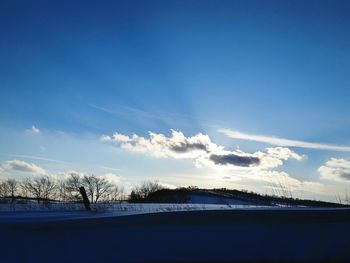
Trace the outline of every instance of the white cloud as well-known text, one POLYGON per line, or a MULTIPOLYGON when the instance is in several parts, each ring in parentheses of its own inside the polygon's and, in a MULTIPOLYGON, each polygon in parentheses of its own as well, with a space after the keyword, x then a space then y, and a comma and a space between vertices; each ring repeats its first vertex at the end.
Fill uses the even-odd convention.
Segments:
POLYGON ((101 141, 107 142, 112 141, 112 138, 110 136, 106 135, 102 135, 100 139, 101 139, 101 141))
POLYGON ((299 161, 307 157, 304 155, 300 155, 294 152, 288 148, 282 147, 276 147, 274 148, 267 148, 267 154, 272 157, 284 160, 288 160, 289 158, 294 159, 299 161))
POLYGON ((182 132, 172 130, 171 135, 168 137, 163 134, 149 132, 149 138, 142 137, 135 134, 131 136, 116 133, 112 136, 103 135, 101 138, 102 141, 113 142, 122 148, 134 152, 149 153, 154 156, 159 157, 186 158, 193 159, 197 167, 211 167, 217 169, 245 169, 250 171, 253 169, 271 169, 282 165, 284 161, 290 159, 301 160, 304 156, 298 154, 287 148, 281 147, 267 148, 265 152, 246 153, 240 150, 232 151, 225 150, 223 146, 218 145, 212 142, 209 136, 201 133, 187 138, 182 132))
POLYGON ((47 172, 42 168, 32 163, 28 163, 20 160, 8 160, 10 161, 5 161, 3 165, 1 166, 2 168, 2 173, 20 172, 21 173, 28 173, 36 175, 47 175, 47 172))
POLYGON ((81 172, 73 171, 64 172, 56 173, 51 173, 47 171, 43 168, 33 163, 29 163, 24 161, 18 160, 8 160, 3 163, 0 167, 0 174, 3 175, 8 178, 16 178, 21 179, 29 177, 38 176, 48 176, 54 179, 66 179, 72 174, 82 177, 87 174, 81 172))
POLYGON ((101 141, 114 142, 120 144, 122 148, 135 152, 149 153, 157 157, 189 158, 196 158, 206 152, 219 151, 224 148, 213 143, 212 143, 208 135, 204 135, 201 133, 191 137, 185 137, 182 132, 172 130, 170 137, 164 136, 166 135, 149 132, 149 138, 142 137, 135 134, 130 137, 116 132, 112 137, 105 135, 101 137, 101 141))
POLYGON ((321 177, 325 179, 332 180, 340 182, 350 182, 350 160, 342 159, 332 158, 326 162, 325 165, 321 166, 318 170, 321 175, 321 177))
POLYGON ((345 152, 350 152, 350 146, 333 145, 329 144, 318 143, 301 141, 297 140, 293 140, 282 138, 270 136, 258 135, 244 133, 237 131, 226 129, 221 129, 217 131, 220 132, 231 138, 236 139, 252 141, 261 142, 273 145, 281 146, 286 147, 294 147, 314 149, 325 150, 345 152))
POLYGON ((33 124, 30 130, 29 128, 27 131, 32 133, 35 134, 39 134, 40 132, 40 131, 37 127, 36 128, 33 124))
POLYGON ((100 177, 104 178, 111 183, 117 185, 121 183, 122 179, 122 177, 113 173, 107 173, 103 175, 100 177))
POLYGON ((127 136, 119 133, 115 133, 113 136, 113 138, 115 141, 122 142, 129 142, 131 139, 127 136))
POLYGON ((283 161, 285 161, 289 159, 294 159, 299 161, 307 157, 304 156, 306 155, 300 155, 294 152, 288 148, 282 147, 276 147, 274 148, 268 148, 267 147, 266 152, 257 152, 253 154, 256 157, 260 158, 261 162, 261 167, 266 168, 274 168, 283 165, 283 161))

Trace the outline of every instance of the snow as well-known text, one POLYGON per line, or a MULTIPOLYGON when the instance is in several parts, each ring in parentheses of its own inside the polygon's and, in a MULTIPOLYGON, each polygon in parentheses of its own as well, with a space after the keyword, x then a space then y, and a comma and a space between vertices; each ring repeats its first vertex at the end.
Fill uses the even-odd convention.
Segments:
POLYGON ((283 210, 294 211, 301 210, 316 211, 320 210, 325 211, 327 210, 332 211, 349 210, 346 208, 312 208, 300 207, 278 206, 273 207, 271 206, 246 205, 220 204, 177 204, 155 203, 132 203, 122 202, 124 203, 102 204, 92 204, 92 211, 85 211, 83 204, 40 204, 36 203, 26 204, 0 204, 0 223, 23 222, 34 222, 55 221, 99 218, 127 216, 130 215, 149 214, 169 212, 200 211, 215 211, 238 210, 283 210))
POLYGON ((103 204, 92 204, 92 212, 85 211, 83 204, 40 204, 36 203, 26 204, 0 204, 0 222, 23 221, 45 221, 64 220, 88 218, 93 218, 110 217, 131 215, 155 213, 166 212, 187 211, 220 210, 258 208, 264 208, 264 206, 231 205, 203 204, 177 204, 155 203, 125 203, 103 204))

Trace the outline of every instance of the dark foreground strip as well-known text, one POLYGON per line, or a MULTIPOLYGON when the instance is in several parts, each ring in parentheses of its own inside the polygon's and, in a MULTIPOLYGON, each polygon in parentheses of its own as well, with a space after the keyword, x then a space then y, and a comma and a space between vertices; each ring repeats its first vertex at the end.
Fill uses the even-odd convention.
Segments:
MULTIPOLYGON (((142 261, 142 263, 349 263, 349 261, 347 260, 312 260, 308 261, 298 260, 272 260, 258 260, 250 261, 252 260, 244 261, 246 260, 233 261, 227 260, 229 261, 222 260, 224 261, 207 261, 203 260, 205 261, 142 261)), ((136 263, 140 263, 138 262, 133 262, 136 263)))
POLYGON ((207 263, 216 262, 274 263, 311 262, 350 262, 350 211, 342 209, 326 210, 269 210, 240 210, 175 212, 104 218, 81 219, 54 221, 0 223, 0 263, 24 262, 77 263, 114 263, 121 262, 144 263, 157 262, 176 263, 203 262, 207 263))

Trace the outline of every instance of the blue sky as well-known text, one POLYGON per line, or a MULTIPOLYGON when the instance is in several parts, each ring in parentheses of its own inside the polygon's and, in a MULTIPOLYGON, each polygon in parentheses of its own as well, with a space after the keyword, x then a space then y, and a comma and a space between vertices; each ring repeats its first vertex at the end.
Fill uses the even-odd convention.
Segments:
MULTIPOLYGON (((101 175, 108 172, 118 175, 129 187, 143 180, 152 179, 176 186, 190 185, 246 188, 261 192, 269 191, 269 184, 263 173, 278 173, 298 181, 306 189, 305 182, 315 183, 305 195, 330 200, 337 194, 342 195, 350 177, 350 152, 336 149, 313 149, 303 146, 274 144, 270 142, 251 140, 253 134, 328 145, 350 146, 350 88, 350 22, 348 1, 33 1, 2 1, 0 11, 0 145, 0 160, 3 164, 3 176, 13 176, 17 171, 5 169, 7 161, 20 161, 44 167, 48 174, 76 170, 101 175), (221 152, 216 148, 211 154, 243 156, 262 159, 269 157, 266 148, 283 147, 304 158, 274 156, 284 164, 267 167, 260 163, 245 167, 236 163, 214 165, 207 151, 197 155, 174 155, 173 148, 163 148, 179 141, 172 137, 171 129, 185 134, 181 142, 202 139, 194 136, 200 133, 209 136, 211 143, 224 148, 221 152), (165 145, 153 142, 149 148, 140 146, 140 140, 121 141, 112 137, 115 132, 128 136, 135 134, 148 140, 148 131, 166 135, 165 145), (223 129, 238 131, 249 136, 245 139, 233 138, 219 131, 223 129), (101 140, 102 135, 108 135, 110 140, 101 140), (246 173, 256 174, 252 180, 246 173), (266 153, 265 157, 258 156, 258 152, 266 153), (261 186, 261 181, 266 182, 266 187, 261 186), (61 161, 54 162, 42 158, 61 161)), ((200 150, 191 147, 185 151, 200 150)))

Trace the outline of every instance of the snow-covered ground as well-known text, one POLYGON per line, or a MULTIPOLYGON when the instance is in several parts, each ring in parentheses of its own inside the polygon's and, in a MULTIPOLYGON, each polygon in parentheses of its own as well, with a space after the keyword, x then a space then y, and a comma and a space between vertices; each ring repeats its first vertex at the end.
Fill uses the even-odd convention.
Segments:
MULTIPOLYGON (((176 204, 160 203, 131 203, 123 202, 121 203, 108 203, 92 204, 91 206, 93 211, 127 211, 131 212, 135 211, 140 212, 157 212, 180 211, 205 210, 219 210, 224 209, 243 208, 266 207, 271 207, 269 206, 262 206, 242 204, 223 204, 201 203, 176 204)), ((85 210, 83 204, 50 203, 50 204, 37 203, 33 203, 23 204, 0 204, 0 212, 13 211, 81 211, 85 210)))
POLYGON ((40 204, 36 203, 26 204, 0 204, 0 223, 23 222, 43 222, 69 220, 114 217, 143 214, 150 214, 168 212, 202 211, 226 211, 249 210, 253 211, 264 210, 271 211, 276 210, 295 211, 299 210, 316 211, 320 210, 325 211, 327 210, 332 211, 349 210, 346 208, 316 208, 281 206, 272 206, 242 205, 237 205, 229 204, 225 205, 211 204, 177 204, 155 203, 131 203, 123 202, 125 203, 103 204, 92 204, 92 212, 85 211, 83 204, 64 204, 60 203, 54 204, 40 204))
POLYGON ((166 212, 187 211, 223 210, 240 209, 256 209, 269 208, 264 206, 242 205, 229 205, 207 204, 176 204, 154 203, 125 203, 103 204, 92 204, 92 212, 87 212, 82 204, 64 204, 60 203, 54 204, 40 204, 36 203, 24 204, 0 204, 0 222, 21 221, 43 221, 62 220, 88 218, 110 217, 131 215, 166 212))

